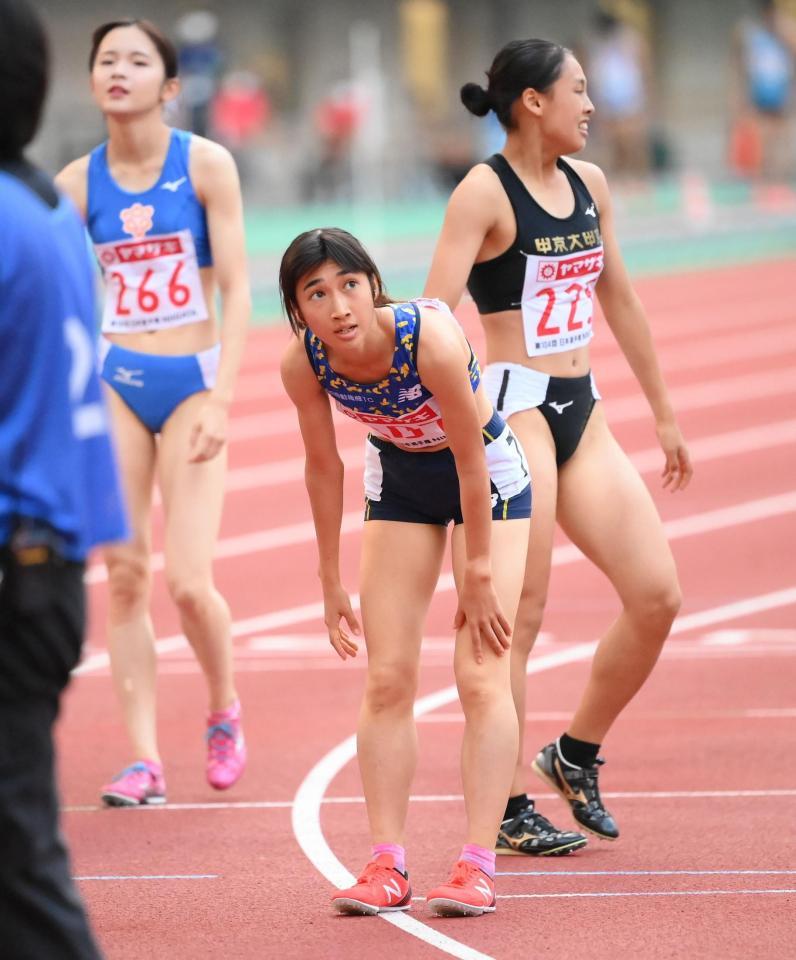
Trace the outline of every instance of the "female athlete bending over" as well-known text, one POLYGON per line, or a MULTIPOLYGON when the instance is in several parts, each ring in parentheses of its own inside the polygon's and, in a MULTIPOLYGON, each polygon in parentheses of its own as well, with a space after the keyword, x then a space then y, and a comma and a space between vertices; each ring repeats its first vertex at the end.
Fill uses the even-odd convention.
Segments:
POLYGON ((280 290, 295 337, 282 359, 282 378, 297 411, 306 453, 306 479, 317 535, 326 624, 331 644, 342 659, 356 655, 359 626, 339 574, 339 542, 343 495, 343 465, 337 450, 330 396, 339 410, 369 427, 365 458, 365 521, 361 565, 361 606, 368 657, 367 683, 358 725, 358 756, 372 834, 372 857, 353 888, 336 893, 332 904, 341 913, 370 913, 410 909, 411 893, 406 873, 403 833, 416 757, 416 735, 413 712, 423 625, 443 560, 447 524, 453 520, 452 557, 458 593, 454 669, 466 722, 462 755, 462 773, 467 816, 467 841, 448 881, 428 894, 429 909, 438 914, 475 915, 494 910, 494 840, 513 774, 518 733, 511 691, 507 650, 524 567, 530 510, 530 485, 523 455, 514 437, 484 394, 477 362, 462 331, 443 303, 425 300, 393 304, 386 295, 378 269, 357 240, 345 231, 331 228, 305 232, 292 242, 281 263, 280 290))
POLYGON ((226 461, 227 412, 241 355, 250 308, 239 183, 233 160, 224 147, 165 125, 161 111, 179 92, 176 51, 152 24, 142 20, 106 23, 95 31, 90 55, 91 89, 108 125, 108 141, 64 169, 57 180, 82 211, 107 283, 101 346, 101 372, 108 391, 133 534, 130 543, 105 551, 109 580, 109 643, 112 671, 136 761, 102 789, 102 798, 110 806, 165 802, 165 784, 156 737, 154 636, 149 614, 152 491, 157 471, 165 514, 165 568, 170 593, 178 607, 182 626, 204 673, 209 691, 207 779, 218 790, 231 786, 243 772, 246 755, 233 676, 229 608, 212 583, 211 560, 220 522, 226 461), (222 320, 220 342, 214 303, 217 288, 221 292, 222 320))
MULTIPOLYGON (((547 40, 512 41, 498 53, 488 73, 488 90, 469 83, 460 91, 465 106, 480 117, 493 110, 508 133, 504 149, 470 171, 451 197, 425 290, 455 308, 466 284, 479 310, 487 341, 486 390, 524 445, 534 482, 534 511, 525 578, 512 647, 512 681, 522 740, 525 712, 526 663, 541 623, 547 592, 556 519, 573 542, 606 574, 622 600, 623 611, 600 641, 588 685, 566 733, 540 751, 533 765, 536 772, 566 799, 578 824, 601 838, 617 839, 617 822, 603 806, 598 789, 599 746, 618 715, 642 685, 655 664, 681 600, 674 562, 657 511, 641 478, 610 433, 590 369, 589 351, 595 295, 651 407, 664 456, 663 487, 685 488, 693 471, 659 368, 644 311, 626 272, 615 235, 609 193, 603 173, 594 164, 563 157, 583 149, 593 108, 582 69, 568 50, 547 40)), ((528 798, 521 750, 497 846, 509 854, 567 852, 528 798)))

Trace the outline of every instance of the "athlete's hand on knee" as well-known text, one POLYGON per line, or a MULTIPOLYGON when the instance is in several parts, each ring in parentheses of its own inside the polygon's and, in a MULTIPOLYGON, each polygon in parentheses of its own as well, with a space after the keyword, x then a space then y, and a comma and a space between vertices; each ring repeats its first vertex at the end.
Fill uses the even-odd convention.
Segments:
POLYGON ((511 625, 504 615, 490 580, 469 582, 467 574, 459 597, 459 602, 454 621, 454 627, 457 631, 467 624, 473 646, 475 660, 479 663, 483 663, 483 645, 487 644, 500 657, 511 645, 511 625))
POLYGON ((330 643, 340 658, 344 660, 357 655, 358 646, 343 626, 343 620, 352 633, 358 636, 360 632, 360 625, 353 611, 350 600, 342 586, 324 592, 324 619, 329 635, 330 643))
POLYGON ((228 416, 226 406, 210 399, 199 411, 197 419, 192 428, 190 436, 189 461, 193 463, 208 461, 216 456, 220 452, 226 441, 228 416))
POLYGON ((665 465, 661 475, 663 479, 662 488, 668 488, 673 492, 687 487, 693 474, 693 469, 689 452, 681 432, 676 423, 672 421, 665 423, 659 423, 656 428, 660 444, 664 452, 666 459, 665 465))

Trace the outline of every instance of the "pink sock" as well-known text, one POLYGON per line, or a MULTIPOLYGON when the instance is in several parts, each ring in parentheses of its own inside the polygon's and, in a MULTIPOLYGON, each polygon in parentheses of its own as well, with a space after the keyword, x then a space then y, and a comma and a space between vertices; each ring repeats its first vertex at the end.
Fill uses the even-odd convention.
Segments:
POLYGON ((405 848, 401 845, 390 843, 374 844, 371 849, 372 851, 372 859, 375 860, 380 854, 389 854, 393 856, 395 868, 404 874, 406 872, 405 863, 405 848))
POLYGON ((215 711, 211 711, 209 715, 209 722, 214 723, 222 722, 225 720, 239 719, 241 710, 240 702, 237 698, 230 706, 222 710, 215 711))
POLYGON ((472 863, 478 867, 491 878, 494 878, 496 867, 496 856, 494 851, 474 844, 465 844, 461 853, 460 859, 472 863))

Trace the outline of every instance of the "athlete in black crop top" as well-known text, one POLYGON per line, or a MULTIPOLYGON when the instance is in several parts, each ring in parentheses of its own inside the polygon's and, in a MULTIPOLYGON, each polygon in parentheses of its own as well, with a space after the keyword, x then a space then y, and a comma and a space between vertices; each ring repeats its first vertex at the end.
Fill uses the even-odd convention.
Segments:
POLYGON ((598 787, 598 748, 616 718, 645 681, 655 663, 681 602, 677 574, 658 514, 642 480, 609 432, 590 367, 589 344, 592 337, 595 295, 650 404, 664 455, 663 487, 685 489, 693 470, 660 372, 644 311, 629 281, 614 232, 610 198, 604 175, 594 164, 570 158, 585 146, 592 109, 582 68, 569 50, 543 39, 510 42, 497 55, 488 73, 489 89, 467 83, 460 92, 466 108, 480 117, 493 109, 508 134, 503 151, 470 171, 451 197, 424 294, 457 305, 467 284, 478 309, 486 335, 487 361, 483 381, 498 411, 510 422, 527 453, 534 487, 534 508, 524 591, 515 625, 512 666, 521 743, 514 784, 496 847, 507 852, 535 854, 567 853, 581 845, 568 842, 534 808, 527 796, 522 744, 526 660, 538 632, 546 599, 556 518, 576 545, 608 575, 622 601, 623 611, 601 639, 586 690, 566 733, 540 751, 533 764, 535 772, 568 801, 575 820, 586 830, 608 840, 618 838, 618 825, 602 804, 598 787))

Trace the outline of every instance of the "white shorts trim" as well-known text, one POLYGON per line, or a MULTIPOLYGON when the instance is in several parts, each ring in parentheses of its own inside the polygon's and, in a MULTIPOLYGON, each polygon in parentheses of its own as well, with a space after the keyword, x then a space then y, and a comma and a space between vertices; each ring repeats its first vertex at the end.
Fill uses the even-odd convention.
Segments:
MULTIPOLYGON (((507 419, 517 413, 541 406, 545 401, 551 376, 524 365, 507 362, 487 364, 482 373, 482 381, 488 397, 503 418, 507 419), (510 372, 509 384, 504 395, 500 396, 506 371, 510 372)), ((597 400, 601 399, 592 373, 590 377, 593 398, 597 400)))
POLYGON ((380 502, 383 486, 383 470, 378 447, 366 437, 365 442, 364 475, 364 486, 367 499, 376 502, 380 502))
POLYGON ((220 343, 216 343, 213 347, 207 349, 196 354, 196 359, 200 369, 205 387, 209 390, 213 388, 216 383, 221 351, 220 343))

